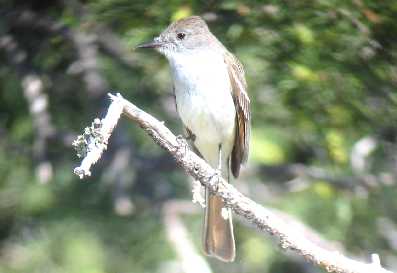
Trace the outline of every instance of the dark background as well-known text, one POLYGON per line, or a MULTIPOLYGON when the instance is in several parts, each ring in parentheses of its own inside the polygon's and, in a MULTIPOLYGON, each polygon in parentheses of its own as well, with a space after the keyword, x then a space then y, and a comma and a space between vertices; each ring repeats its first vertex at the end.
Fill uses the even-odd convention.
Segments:
MULTIPOLYGON (((203 15, 214 33, 245 65, 252 105, 253 123, 250 159, 236 186, 259 203, 287 214, 303 222, 307 226, 302 233, 315 240, 308 227, 321 234, 323 246, 340 250, 367 262, 371 253, 379 253, 384 266, 397 271, 397 191, 395 186, 397 171, 397 1, 338 0, 288 1, 142 1, 120 0, 76 1, 3 1, 0 8, 0 272, 102 273, 109 272, 181 272, 180 259, 166 232, 173 228, 165 219, 170 207, 183 212, 180 218, 197 252, 201 253, 201 211, 197 204, 192 206, 189 179, 167 154, 157 146, 134 124, 124 119, 117 128, 105 156, 93 169, 93 176, 81 182, 71 171, 79 162, 71 145, 74 138, 97 116, 103 114, 109 103, 106 93, 118 91, 125 97, 166 123, 177 134, 183 133, 180 122, 176 115, 168 67, 165 58, 154 52, 132 50, 134 46, 155 36, 172 21, 192 14, 203 15)), ((226 265, 207 258, 213 272, 309 272, 324 272, 307 264, 302 258, 282 252, 274 242, 236 219, 237 262, 226 265)))

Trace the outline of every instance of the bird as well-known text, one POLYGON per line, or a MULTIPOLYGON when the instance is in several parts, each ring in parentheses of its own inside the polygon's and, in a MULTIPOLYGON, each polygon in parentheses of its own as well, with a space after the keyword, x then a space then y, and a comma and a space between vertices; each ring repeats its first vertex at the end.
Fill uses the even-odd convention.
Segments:
MULTIPOLYGON (((247 160, 249 152, 249 145, 251 126, 251 112, 244 69, 240 62, 213 34, 204 20, 199 16, 191 16, 171 23, 162 33, 151 41, 137 46, 137 48, 152 48, 164 55, 167 59, 170 65, 177 111, 183 124, 193 141, 194 146, 202 158, 221 174, 223 178, 230 182, 230 171, 236 179, 242 166, 247 160)), ((216 258, 224 262, 231 262, 235 260, 236 251, 231 212, 231 208, 224 208, 224 200, 205 189, 206 200, 203 233, 203 246, 205 254, 216 258)))

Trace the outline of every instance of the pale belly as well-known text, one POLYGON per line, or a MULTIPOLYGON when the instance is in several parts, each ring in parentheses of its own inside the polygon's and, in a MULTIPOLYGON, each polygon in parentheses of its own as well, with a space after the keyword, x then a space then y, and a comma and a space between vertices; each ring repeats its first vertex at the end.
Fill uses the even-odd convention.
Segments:
POLYGON ((195 65, 186 67, 184 60, 188 61, 185 57, 182 63, 172 64, 176 100, 178 112, 185 126, 196 136, 195 145, 200 152, 209 163, 215 167, 218 161, 218 146, 222 145, 222 154, 225 159, 230 156, 234 141, 235 119, 236 114, 233 100, 231 94, 231 87, 228 73, 222 60, 212 58, 207 61, 200 58, 200 61, 195 60, 195 65))

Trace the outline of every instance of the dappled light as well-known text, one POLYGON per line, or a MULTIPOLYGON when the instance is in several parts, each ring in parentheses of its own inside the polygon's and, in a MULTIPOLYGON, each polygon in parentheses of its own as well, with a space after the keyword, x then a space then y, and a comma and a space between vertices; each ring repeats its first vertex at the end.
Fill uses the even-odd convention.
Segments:
MULTIPOLYGON (((172 76, 166 58, 155 52, 135 50, 136 45, 152 40, 171 22, 193 15, 201 16, 214 34, 244 65, 251 107, 252 125, 249 159, 232 183, 243 194, 273 213, 295 232, 319 247, 368 263, 377 263, 378 253, 382 267, 397 272, 397 155, 397 5, 392 1, 200 1, 178 2, 115 0, 81 1, 23 1, 5 0, 1 7, 0 33, 0 273, 50 272, 59 273, 111 273, 115 272, 148 273, 190 272, 243 273, 313 273, 326 271, 288 250, 276 239, 256 231, 246 219, 236 215, 233 219, 236 247, 236 261, 227 264, 204 255, 201 238, 204 200, 199 183, 194 184, 172 157, 160 148, 134 123, 122 117, 108 140, 101 139, 95 144, 102 147, 100 160, 89 168, 90 173, 79 173, 85 180, 81 180, 72 172, 82 161, 74 153, 75 141, 86 144, 97 135, 103 119, 111 101, 106 93, 119 94, 160 121, 176 135, 187 135, 175 107, 172 76)), ((81 149, 77 153, 84 159, 87 150, 81 149)))

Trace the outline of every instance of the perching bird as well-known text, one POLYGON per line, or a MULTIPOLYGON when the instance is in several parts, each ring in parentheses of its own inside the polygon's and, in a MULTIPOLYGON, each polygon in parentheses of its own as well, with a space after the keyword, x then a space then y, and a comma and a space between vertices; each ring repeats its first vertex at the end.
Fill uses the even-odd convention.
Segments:
MULTIPOLYGON (((217 168, 225 179, 230 180, 230 169, 235 178, 239 177, 240 165, 246 162, 249 151, 250 125, 250 102, 247 92, 247 87, 243 67, 234 55, 230 53, 210 31, 204 20, 197 16, 192 16, 173 23, 151 42, 140 45, 138 48, 153 48, 165 55, 169 62, 172 73, 177 110, 185 127, 194 137, 194 144, 201 155, 213 168, 217 168)), ((224 205, 221 198, 211 194, 206 189, 206 205, 203 238, 204 250, 207 255, 212 256, 229 263, 235 259, 235 245, 232 221, 230 209, 223 209, 224 205)))

